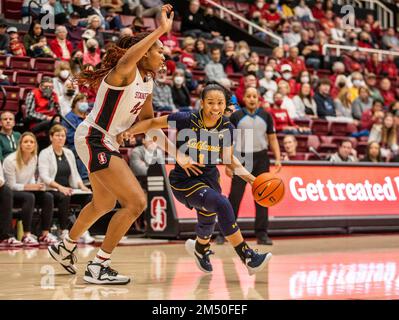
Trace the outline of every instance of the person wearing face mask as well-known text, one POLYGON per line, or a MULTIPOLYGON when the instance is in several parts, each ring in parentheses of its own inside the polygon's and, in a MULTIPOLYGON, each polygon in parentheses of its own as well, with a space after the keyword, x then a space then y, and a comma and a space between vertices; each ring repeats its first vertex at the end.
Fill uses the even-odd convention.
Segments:
POLYGON ((250 19, 256 22, 258 22, 260 18, 264 15, 269 7, 269 4, 264 0, 256 0, 250 7, 250 9, 248 15, 250 19))
MULTIPOLYGON (((287 64, 291 66, 292 74, 293 77, 295 77, 301 72, 306 70, 306 67, 303 59, 299 57, 299 49, 296 47, 291 47, 289 50, 289 56, 285 59, 283 59, 282 64, 287 64)), ((284 80, 288 80, 290 79, 286 79, 284 80)))
POLYGON ((191 111, 191 102, 189 90, 185 84, 185 81, 184 70, 180 69, 176 69, 176 70, 173 76, 173 80, 172 93, 173 101, 175 105, 179 110, 180 111, 191 111))
POLYGON ((363 78, 363 75, 359 72, 353 72, 350 77, 351 83, 352 83, 352 87, 349 88, 349 99, 352 104, 358 97, 359 95, 359 90, 362 86, 366 86, 365 85, 363 78))
POLYGON ((99 45, 96 39, 92 38, 94 39, 88 39, 86 43, 85 51, 83 55, 83 65, 89 64, 93 66, 97 65, 101 62, 101 58, 100 54, 99 45))
POLYGON ((289 85, 290 90, 289 95, 291 97, 295 96, 297 92, 297 85, 296 81, 293 77, 292 68, 290 64, 282 64, 280 70, 281 78, 277 79, 277 84, 281 81, 286 81, 289 85))
POLYGON ((269 9, 264 13, 262 17, 263 21, 265 21, 266 26, 273 30, 280 24, 282 17, 279 11, 278 10, 277 6, 274 2, 269 5, 269 9))
POLYGON ((54 73, 53 82, 54 90, 58 98, 62 97, 65 93, 65 84, 66 80, 72 76, 71 73, 71 69, 69 63, 65 61, 63 61, 56 65, 54 73))
POLYGON ((265 74, 264 78, 260 79, 259 82, 259 86, 265 88, 266 90, 266 92, 271 92, 274 94, 278 89, 276 81, 273 80, 274 76, 274 70, 272 66, 268 65, 265 68, 265 74))
POLYGON ((61 124, 67 129, 66 144, 67 147, 74 152, 76 160, 78 170, 81 177, 84 180, 88 178, 88 173, 86 168, 82 161, 79 158, 76 152, 74 140, 76 129, 79 125, 85 118, 87 114, 89 109, 89 105, 87 101, 87 97, 85 94, 79 93, 74 98, 72 102, 71 110, 62 120, 61 124))
POLYGON ((26 98, 27 119, 29 122, 29 127, 31 131, 35 133, 43 131, 48 131, 53 122, 54 117, 59 113, 59 101, 57 96, 54 90, 53 82, 51 78, 47 77, 43 77, 39 86, 39 88, 36 88, 29 92, 26 98))
POLYGON ((78 86, 74 85, 74 84, 71 80, 67 80, 65 83, 64 95, 60 97, 59 102, 61 115, 64 116, 70 112, 71 110, 72 101, 78 92, 78 86))

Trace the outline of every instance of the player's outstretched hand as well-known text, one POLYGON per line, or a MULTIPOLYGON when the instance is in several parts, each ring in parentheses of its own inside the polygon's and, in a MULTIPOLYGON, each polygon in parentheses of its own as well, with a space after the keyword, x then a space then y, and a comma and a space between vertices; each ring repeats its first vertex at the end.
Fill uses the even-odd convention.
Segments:
POLYGON ((275 174, 279 173, 281 171, 282 167, 282 165, 280 161, 275 161, 275 166, 274 164, 275 168, 275 174))
POLYGON ((190 172, 197 176, 201 174, 202 174, 202 172, 199 167, 204 167, 204 165, 196 162, 190 157, 182 153, 178 152, 176 159, 176 161, 183 169, 186 173, 187 175, 191 177, 191 176, 190 172))
POLYGON ((162 5, 162 9, 160 21, 160 26, 164 31, 166 33, 170 31, 172 27, 173 23, 174 14, 172 5, 168 4, 167 4, 163 6, 162 5), (170 14, 168 18, 168 16, 169 12, 170 14))

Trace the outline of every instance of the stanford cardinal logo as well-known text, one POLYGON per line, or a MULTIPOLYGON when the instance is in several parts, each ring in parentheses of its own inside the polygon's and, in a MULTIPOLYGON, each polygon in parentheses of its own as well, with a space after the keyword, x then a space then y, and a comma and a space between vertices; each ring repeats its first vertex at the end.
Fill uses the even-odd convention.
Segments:
POLYGON ((101 165, 103 165, 107 163, 107 159, 106 156, 104 152, 102 152, 98 154, 98 160, 101 165))

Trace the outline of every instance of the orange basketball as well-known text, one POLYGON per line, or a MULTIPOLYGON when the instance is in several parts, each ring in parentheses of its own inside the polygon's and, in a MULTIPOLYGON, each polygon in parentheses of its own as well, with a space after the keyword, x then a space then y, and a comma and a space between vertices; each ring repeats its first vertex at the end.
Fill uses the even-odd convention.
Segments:
POLYGON ((257 176, 254 182, 252 187, 252 191, 255 201, 260 205, 266 207, 270 207, 275 205, 281 201, 284 195, 285 188, 283 182, 280 178, 275 175, 271 173, 264 173, 258 176, 257 176))

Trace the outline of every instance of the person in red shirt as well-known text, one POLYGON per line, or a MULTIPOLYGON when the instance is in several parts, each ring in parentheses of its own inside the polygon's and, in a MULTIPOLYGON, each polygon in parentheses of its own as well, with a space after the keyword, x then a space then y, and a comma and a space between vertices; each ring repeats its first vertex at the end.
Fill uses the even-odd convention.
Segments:
POLYGON ((313 8, 312 9, 312 13, 313 17, 317 20, 320 20, 325 19, 325 14, 323 8, 323 0, 317 0, 313 8))
POLYGON ((285 59, 283 59, 282 64, 288 64, 291 66, 292 70, 292 75, 293 77, 297 77, 300 72, 308 70, 307 69, 303 59, 299 57, 299 51, 298 47, 291 47, 289 50, 289 56, 285 59))
POLYGON ((248 13, 248 17, 252 20, 258 21, 259 19, 260 18, 265 14, 269 7, 269 4, 264 1, 266 0, 256 0, 255 3, 250 6, 250 9, 248 13))
POLYGON ((380 75, 386 76, 390 78, 397 78, 398 76, 398 71, 397 67, 395 63, 395 57, 391 55, 387 55, 389 56, 386 56, 381 64, 381 70, 380 75))
POLYGON ((272 3, 271 5, 270 3, 269 9, 266 11, 265 12, 262 17, 262 21, 261 25, 265 25, 267 27, 271 29, 275 29, 280 23, 282 18, 280 13, 277 11, 277 7, 276 4, 272 3))
POLYGON ((373 42, 371 37, 369 33, 362 31, 359 36, 358 46, 363 48, 367 48, 371 49, 374 48, 373 42))
POLYGON ((66 39, 67 37, 67 29, 63 26, 59 26, 56 28, 55 35, 56 33, 56 38, 50 42, 50 48, 55 55, 60 59, 64 61, 69 61, 71 58, 72 53, 73 49, 72 43, 68 40, 66 39))
POLYGON ((383 118, 384 116, 383 107, 383 103, 379 100, 374 100, 373 104, 371 109, 368 109, 363 112, 361 118, 361 129, 364 130, 371 130, 372 126, 376 123, 380 122, 383 118))
POLYGON ((396 101, 395 93, 394 92, 392 88, 391 81, 387 78, 383 78, 380 83, 380 89, 381 87, 380 93, 384 100, 384 106, 385 106, 389 107, 392 103, 396 101))
POLYGON ((334 12, 331 10, 327 10, 324 15, 324 18, 320 19, 320 23, 322 26, 326 34, 329 35, 331 34, 331 29, 335 28, 336 26, 334 20, 334 12))
POLYGON ((27 118, 30 122, 29 127, 31 131, 35 133, 43 131, 48 131, 52 124, 56 115, 59 114, 59 105, 58 98, 54 90, 53 82, 50 77, 43 77, 40 84, 38 88, 33 89, 27 96, 26 101, 27 118))
POLYGON ((196 62, 194 56, 194 50, 195 40, 191 37, 186 37, 183 42, 183 50, 180 57, 180 61, 184 64, 185 64, 189 72, 190 71, 196 67, 196 62))
POLYGON ((368 72, 369 73, 373 73, 377 75, 380 75, 382 70, 382 66, 379 59, 379 55, 376 53, 372 53, 366 63, 366 68, 368 72))
POLYGON ((181 52, 181 49, 177 37, 173 35, 171 31, 169 31, 169 32, 161 37, 160 40, 163 44, 164 46, 169 47, 172 52, 172 53, 181 52))
POLYGON ((310 129, 305 127, 301 127, 297 126, 289 116, 287 110, 281 108, 283 101, 283 97, 281 93, 277 92, 274 95, 274 103, 272 104, 272 108, 268 108, 267 110, 272 116, 274 121, 275 127, 277 132, 289 133, 293 134, 304 133, 309 133, 310 129))

